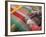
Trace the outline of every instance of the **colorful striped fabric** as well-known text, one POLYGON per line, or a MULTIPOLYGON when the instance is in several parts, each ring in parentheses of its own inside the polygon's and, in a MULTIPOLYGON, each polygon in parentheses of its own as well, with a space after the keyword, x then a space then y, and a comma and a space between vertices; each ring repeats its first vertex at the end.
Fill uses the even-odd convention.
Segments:
POLYGON ((18 20, 14 15, 11 15, 11 25, 15 24, 16 29, 18 29, 18 31, 24 31, 28 30, 24 24, 20 21, 19 22, 19 18, 18 20))
POLYGON ((11 25, 14 24, 15 24, 15 25, 19 32, 20 31, 25 31, 29 30, 25 22, 25 18, 27 18, 29 12, 30 15, 31 11, 31 7, 30 9, 26 7, 26 8, 23 6, 15 6, 12 12, 11 19, 11 25))
MULTIPOLYGON (((33 18, 34 14, 30 14, 32 13, 32 6, 29 6, 25 5, 27 6, 23 5, 24 6, 15 5, 15 7, 14 7, 12 12, 11 15, 11 25, 15 24, 16 29, 19 31, 27 31, 31 29, 31 27, 28 28, 26 21, 27 23, 27 19, 29 19, 30 17, 30 20, 32 16, 33 18), (25 20, 25 18, 26 18, 26 19, 25 20)), ((37 27, 39 31, 39 27, 38 26, 34 26, 33 24, 32 29, 32 31, 36 29, 37 31, 37 27), (34 27, 35 27, 35 28, 34 29, 34 27)), ((33 9, 34 9, 34 8, 33 7, 33 9)))
POLYGON ((24 19, 25 17, 16 12, 17 13, 13 13, 13 15, 14 15, 23 21, 24 21, 24 19))

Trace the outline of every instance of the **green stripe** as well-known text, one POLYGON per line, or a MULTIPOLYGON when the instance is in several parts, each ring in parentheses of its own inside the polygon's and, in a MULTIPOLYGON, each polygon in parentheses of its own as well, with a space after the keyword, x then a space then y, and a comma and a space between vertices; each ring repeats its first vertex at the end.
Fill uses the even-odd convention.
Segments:
POLYGON ((11 18, 11 25, 14 24, 15 24, 16 28, 20 31, 26 31, 26 30, 22 25, 21 23, 17 21, 17 20, 13 15, 11 18))
POLYGON ((32 10, 25 7, 25 6, 21 7, 24 8, 28 10, 30 14, 31 12, 32 14, 32 10))

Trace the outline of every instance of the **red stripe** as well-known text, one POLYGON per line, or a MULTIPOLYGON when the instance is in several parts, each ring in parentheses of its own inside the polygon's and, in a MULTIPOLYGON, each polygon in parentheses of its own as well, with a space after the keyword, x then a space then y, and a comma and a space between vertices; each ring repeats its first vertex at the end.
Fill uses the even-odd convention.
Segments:
POLYGON ((18 11, 21 13, 26 14, 28 11, 26 9, 22 9, 18 11))
POLYGON ((25 17, 16 12, 12 14, 16 15, 15 16, 19 18, 20 18, 23 22, 25 17))

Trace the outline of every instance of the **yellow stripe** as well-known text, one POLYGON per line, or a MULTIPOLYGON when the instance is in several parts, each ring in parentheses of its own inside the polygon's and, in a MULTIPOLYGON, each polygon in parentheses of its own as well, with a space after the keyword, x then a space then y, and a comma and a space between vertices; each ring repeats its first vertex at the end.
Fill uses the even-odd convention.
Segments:
POLYGON ((13 11, 12 12, 12 13, 15 12, 21 8, 23 6, 15 6, 13 11))

